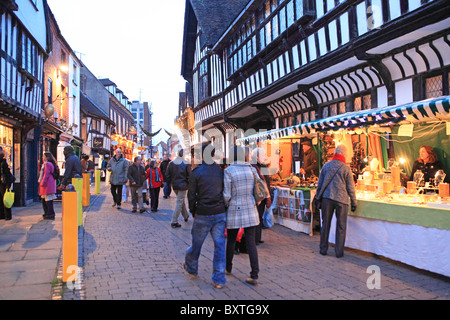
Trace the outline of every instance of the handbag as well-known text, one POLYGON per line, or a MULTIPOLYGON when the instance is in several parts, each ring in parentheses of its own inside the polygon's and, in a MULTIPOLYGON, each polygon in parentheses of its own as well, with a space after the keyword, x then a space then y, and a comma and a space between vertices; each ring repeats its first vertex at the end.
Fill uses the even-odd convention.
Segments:
POLYGON ((15 194, 9 189, 7 189, 4 194, 3 202, 5 207, 9 209, 13 206, 14 202, 15 194))
POLYGON ((255 172, 252 168, 252 172, 254 177, 254 186, 253 193, 256 203, 258 203, 267 198, 271 195, 270 194, 265 181, 257 174, 255 174, 255 172))
POLYGON ((322 197, 324 192, 328 186, 331 181, 333 180, 337 173, 337 172, 341 170, 341 169, 344 165, 340 166, 335 172, 333 176, 328 182, 322 189, 319 196, 316 194, 313 200, 314 205, 316 209, 317 210, 318 210, 322 209, 321 204, 322 197))

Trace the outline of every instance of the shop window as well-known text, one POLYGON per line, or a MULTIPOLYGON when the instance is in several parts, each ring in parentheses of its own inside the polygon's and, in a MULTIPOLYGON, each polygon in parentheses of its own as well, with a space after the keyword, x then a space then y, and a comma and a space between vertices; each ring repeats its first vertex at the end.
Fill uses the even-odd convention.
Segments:
POLYGON ((328 108, 329 110, 328 106, 327 106, 323 108, 322 114, 322 118, 324 119, 329 117, 329 112, 328 108))
POLYGON ((371 95, 364 95, 363 98, 363 109, 366 110, 371 109, 372 103, 371 99, 371 95))
POLYGON ((53 83, 51 78, 48 78, 47 89, 47 100, 48 104, 52 104, 53 100, 53 96, 52 92, 53 90, 52 85, 53 83))
POLYGON ((344 102, 340 102, 339 105, 339 114, 342 114, 346 113, 346 103, 344 102))
POLYGON ((288 127, 290 127, 294 125, 294 120, 295 122, 294 117, 293 118, 292 116, 288 118, 288 127))
POLYGON ((309 118, 309 114, 310 113, 307 112, 303 113, 303 123, 306 123, 310 121, 309 118))
POLYGON ((370 94, 368 95, 360 96, 355 98, 354 103, 354 111, 359 111, 364 110, 371 109, 371 104, 372 104, 371 100, 371 96, 370 94))
POLYGON ((432 98, 439 97, 443 95, 443 79, 442 75, 438 75, 438 76, 427 78, 426 81, 425 88, 426 98, 432 98))
POLYGON ((333 116, 337 115, 337 104, 334 104, 330 105, 330 116, 333 116))
POLYGON ((361 97, 357 97, 356 99, 355 97, 354 104, 354 111, 360 111, 362 106, 362 99, 361 97))

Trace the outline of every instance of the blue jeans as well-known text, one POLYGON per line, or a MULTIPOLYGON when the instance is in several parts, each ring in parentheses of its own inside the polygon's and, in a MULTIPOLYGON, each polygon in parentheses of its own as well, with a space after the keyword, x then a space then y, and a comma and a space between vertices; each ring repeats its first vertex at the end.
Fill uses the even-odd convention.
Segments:
POLYGON ((214 242, 213 270, 212 277, 212 281, 217 284, 224 285, 226 281, 225 276, 226 255, 225 251, 226 245, 225 231, 226 221, 226 213, 204 216, 199 214, 195 217, 193 226, 191 231, 192 237, 192 245, 186 251, 185 263, 187 271, 191 274, 196 275, 198 274, 198 261, 201 251, 202 246, 208 234, 210 232, 214 242))

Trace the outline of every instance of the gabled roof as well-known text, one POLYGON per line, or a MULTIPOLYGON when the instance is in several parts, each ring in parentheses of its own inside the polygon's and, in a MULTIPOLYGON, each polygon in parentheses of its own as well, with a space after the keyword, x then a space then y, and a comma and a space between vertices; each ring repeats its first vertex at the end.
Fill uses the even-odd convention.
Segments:
POLYGON ((99 107, 83 92, 81 92, 80 97, 80 106, 81 112, 85 114, 103 119, 107 122, 113 123, 109 116, 99 107))
POLYGON ((117 87, 117 85, 112 81, 108 78, 104 78, 106 79, 99 79, 100 83, 105 86, 112 86, 110 85, 117 87))
POLYGON ((192 69, 194 60, 195 44, 197 33, 197 25, 200 26, 202 33, 202 46, 205 45, 209 47, 213 47, 234 20, 241 12, 251 0, 186 0, 185 18, 183 43, 182 66, 181 75, 189 82, 192 77, 192 69))
POLYGON ((208 46, 213 46, 234 20, 237 17, 250 1, 251 0, 190 0, 194 12, 203 32, 205 43, 208 46))

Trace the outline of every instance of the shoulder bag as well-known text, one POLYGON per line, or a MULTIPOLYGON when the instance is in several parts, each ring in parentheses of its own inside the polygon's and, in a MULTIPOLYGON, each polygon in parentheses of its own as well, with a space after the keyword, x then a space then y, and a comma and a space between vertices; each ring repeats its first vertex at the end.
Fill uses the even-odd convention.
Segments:
POLYGON ((255 174, 256 168, 252 167, 251 167, 254 178, 254 188, 253 193, 256 203, 258 203, 267 198, 271 195, 270 194, 266 184, 265 180, 260 177, 259 174, 255 174))

